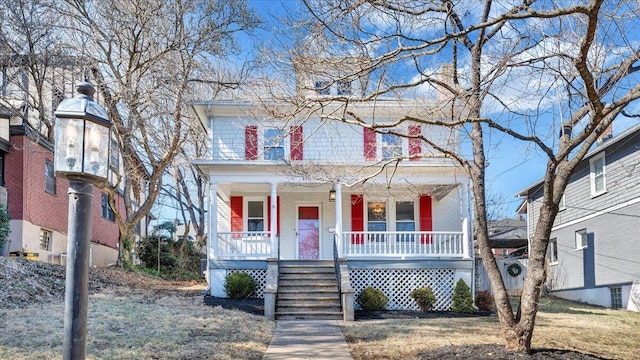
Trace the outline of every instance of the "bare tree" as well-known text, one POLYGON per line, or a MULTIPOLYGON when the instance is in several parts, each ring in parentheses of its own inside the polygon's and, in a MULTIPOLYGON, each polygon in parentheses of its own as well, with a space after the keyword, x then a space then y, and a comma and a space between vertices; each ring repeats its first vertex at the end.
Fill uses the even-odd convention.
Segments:
MULTIPOLYGON (((186 103, 204 87, 236 87, 241 79, 227 79, 227 73, 217 72, 216 62, 238 50, 235 33, 252 30, 259 22, 243 0, 216 2, 133 0, 82 1, 68 0, 62 10, 70 24, 69 37, 83 48, 76 49, 95 61, 92 76, 98 84, 98 91, 105 103, 115 130, 123 162, 124 174, 121 180, 124 186, 125 211, 116 211, 116 218, 120 231, 120 254, 122 260, 127 261, 130 248, 122 246, 131 242, 133 228, 150 210, 162 187, 165 172, 184 144, 188 118, 186 103)), ((113 194, 119 189, 117 185, 109 189, 111 205, 115 205, 113 194)))
MULTIPOLYGON (((344 0, 304 0, 308 13, 294 23, 299 38, 280 41, 292 45, 287 59, 279 58, 277 64, 293 63, 311 54, 317 58, 339 59, 348 57, 366 59, 348 70, 335 71, 341 64, 333 60, 332 82, 349 82, 359 78, 370 78, 361 96, 328 95, 320 97, 293 96, 290 101, 297 114, 322 113, 323 118, 422 140, 426 145, 460 164, 470 175, 474 199, 474 232, 494 291, 498 314, 508 351, 530 352, 540 293, 546 277, 545 258, 551 229, 558 210, 558 204, 571 175, 599 135, 604 132, 621 112, 640 97, 637 74, 640 51, 628 35, 639 29, 638 5, 636 1, 609 2, 595 0, 585 4, 528 1, 498 2, 489 1, 479 2, 379 0, 350 1, 344 0), (547 157, 547 169, 544 175, 544 196, 530 244, 528 272, 520 304, 514 312, 489 243, 485 169, 488 157, 497 144, 490 139, 506 136, 529 144, 547 157), (352 109, 357 103, 392 97, 412 97, 420 101, 436 96, 441 104, 437 114, 400 114, 391 122, 372 122, 358 117, 352 109), (472 152, 468 156, 443 145, 426 135, 418 135, 399 130, 399 125, 413 123, 459 129, 472 152), (329 103, 334 110, 327 113, 329 103)), ((298 82, 269 95, 284 98, 292 88, 303 94, 318 89, 302 87, 298 82)))

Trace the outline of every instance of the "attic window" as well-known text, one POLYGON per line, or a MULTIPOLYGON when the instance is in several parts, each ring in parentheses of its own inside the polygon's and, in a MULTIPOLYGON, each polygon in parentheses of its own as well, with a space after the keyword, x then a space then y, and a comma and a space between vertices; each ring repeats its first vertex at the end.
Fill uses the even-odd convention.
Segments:
POLYGON ((318 95, 330 95, 330 81, 326 80, 317 80, 316 82, 315 80, 314 88, 315 88, 318 95))
POLYGON ((338 81, 337 82, 337 94, 338 96, 342 96, 351 95, 352 91, 351 86, 351 82, 349 81, 344 80, 340 80, 338 81))

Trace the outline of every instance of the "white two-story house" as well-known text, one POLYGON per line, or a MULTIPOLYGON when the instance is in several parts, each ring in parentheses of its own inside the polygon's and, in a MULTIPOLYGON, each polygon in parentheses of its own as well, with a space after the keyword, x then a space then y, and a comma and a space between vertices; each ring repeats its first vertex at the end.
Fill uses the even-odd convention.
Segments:
MULTIPOLYGON (((265 297, 265 315, 283 318, 291 312, 310 312, 314 304, 300 310, 284 292, 295 292, 295 287, 317 293, 323 292, 319 277, 306 282, 302 279, 311 267, 330 266, 334 285, 343 296, 337 307, 345 319, 353 318, 353 297, 344 296, 349 290, 353 296, 368 286, 382 290, 389 299, 388 309, 418 309, 409 295, 414 288, 430 286, 437 297, 436 311, 451 309, 454 283, 462 278, 471 286, 473 263, 472 259, 469 179, 465 171, 414 136, 423 135, 444 147, 454 149, 459 146, 458 131, 409 121, 403 123, 392 129, 410 136, 404 137, 328 119, 323 114, 334 113, 344 104, 331 102, 319 110, 300 118, 292 117, 285 119, 271 117, 261 101, 201 101, 192 104, 193 110, 208 131, 210 146, 209 158, 194 161, 210 182, 210 214, 208 230, 208 278, 211 295, 224 297, 224 278, 232 271, 247 271, 259 284, 258 296, 265 297), (286 275, 295 264, 308 267, 292 275, 299 284, 292 284, 286 275)), ((402 116, 439 116, 436 99, 428 101, 380 99, 349 105, 349 111, 371 123, 390 123, 402 116)), ((360 80, 347 83, 309 77, 304 80, 310 96, 354 96, 360 80)), ((273 102, 273 106, 290 106, 273 102)))

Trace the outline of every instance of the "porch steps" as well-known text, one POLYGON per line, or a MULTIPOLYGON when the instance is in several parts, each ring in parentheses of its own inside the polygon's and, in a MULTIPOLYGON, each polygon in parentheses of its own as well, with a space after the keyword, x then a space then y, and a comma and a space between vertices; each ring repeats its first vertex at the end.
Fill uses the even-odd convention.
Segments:
POLYGON ((321 261, 281 261, 279 266, 278 293, 276 299, 276 319, 284 320, 307 319, 342 319, 342 314, 334 265, 332 261, 321 261))

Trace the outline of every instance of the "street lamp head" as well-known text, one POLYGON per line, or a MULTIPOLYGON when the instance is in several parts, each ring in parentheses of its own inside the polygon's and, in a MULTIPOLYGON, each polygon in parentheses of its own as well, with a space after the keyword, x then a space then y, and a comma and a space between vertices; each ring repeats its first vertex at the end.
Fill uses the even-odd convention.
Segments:
POLYGON ((77 179, 96 180, 106 180, 109 168, 110 132, 111 125, 106 110, 94 101, 93 96, 95 90, 89 82, 81 82, 76 85, 77 97, 63 100, 55 111, 55 123, 54 127, 55 141, 55 157, 54 162, 55 170, 60 176, 77 179))

